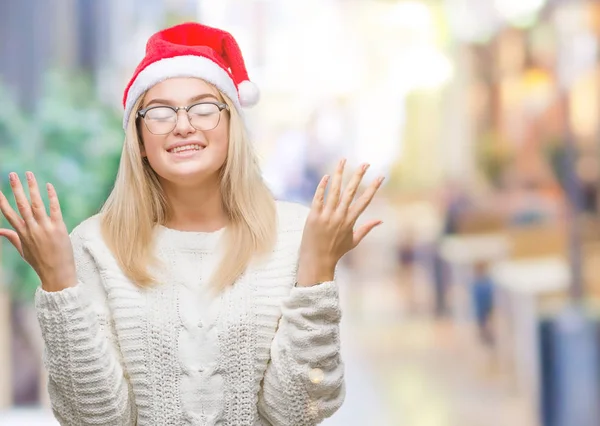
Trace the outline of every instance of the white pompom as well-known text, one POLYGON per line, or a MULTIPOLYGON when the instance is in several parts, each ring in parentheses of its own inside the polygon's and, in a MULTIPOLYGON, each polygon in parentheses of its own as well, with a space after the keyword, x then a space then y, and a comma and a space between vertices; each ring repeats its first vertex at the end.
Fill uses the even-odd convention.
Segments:
POLYGON ((238 86, 238 90, 240 102, 243 107, 250 107, 255 105, 258 103, 260 96, 260 92, 258 88, 255 84, 247 80, 242 82, 238 86))

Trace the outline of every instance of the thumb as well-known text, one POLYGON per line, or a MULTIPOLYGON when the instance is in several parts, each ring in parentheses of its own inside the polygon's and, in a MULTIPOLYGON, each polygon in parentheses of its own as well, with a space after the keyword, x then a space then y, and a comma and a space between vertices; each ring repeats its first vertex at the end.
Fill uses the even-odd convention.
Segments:
POLYGON ((4 229, 0 228, 0 237, 4 237, 8 239, 11 244, 16 248, 22 257, 24 257, 22 244, 18 235, 15 231, 7 229, 4 229))
POLYGON ((377 226, 381 225, 383 222, 379 220, 372 220, 358 228, 354 233, 353 240, 354 247, 356 247, 364 238, 369 232, 377 226))

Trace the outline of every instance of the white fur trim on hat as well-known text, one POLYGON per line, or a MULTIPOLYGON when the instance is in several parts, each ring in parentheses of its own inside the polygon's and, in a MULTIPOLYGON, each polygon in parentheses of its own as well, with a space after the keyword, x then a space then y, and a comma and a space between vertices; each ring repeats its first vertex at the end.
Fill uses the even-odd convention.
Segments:
POLYGON ((220 66, 208 58, 197 56, 188 55, 163 59, 149 65, 140 72, 128 91, 123 120, 123 128, 126 129, 133 107, 136 102, 143 93, 155 85, 169 78, 182 77, 195 77, 200 78, 214 85, 232 101, 240 114, 243 115, 241 106, 235 84, 227 72, 220 66))

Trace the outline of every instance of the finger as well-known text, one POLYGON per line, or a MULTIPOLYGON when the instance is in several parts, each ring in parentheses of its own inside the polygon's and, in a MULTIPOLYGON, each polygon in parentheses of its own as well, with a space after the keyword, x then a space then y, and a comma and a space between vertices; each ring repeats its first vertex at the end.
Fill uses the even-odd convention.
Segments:
POLYGON ((371 202, 374 196, 380 187, 384 180, 384 177, 381 177, 373 181, 358 200, 354 204, 350 209, 349 218, 352 223, 355 223, 359 216, 363 213, 366 208, 371 202))
POLYGON ((24 191, 23 187, 17 174, 15 173, 11 173, 9 178, 11 186, 18 209, 25 223, 29 223, 34 221, 34 219, 30 204, 24 191))
POLYGON ((312 204, 312 208, 320 211, 323 207, 325 192, 329 179, 329 175, 325 175, 321 180, 316 189, 312 204))
POLYGON ((13 209, 10 205, 7 199, 0 190, 0 210, 12 227, 18 232, 22 232, 24 228, 25 224, 23 220, 13 209))
POLYGON ((373 220, 363 225, 356 230, 353 235, 353 247, 355 247, 364 239, 366 235, 370 232, 376 227, 382 224, 383 222, 379 220, 373 220))
POLYGON ((26 174, 30 197, 31 203, 31 208, 34 218, 38 221, 42 221, 48 218, 45 206, 42 199, 36 179, 33 173, 28 171, 26 174))
POLYGON ((348 184, 341 199, 339 207, 344 212, 348 210, 355 196, 359 186, 364 176, 370 165, 368 164, 363 164, 357 171, 353 176, 351 180, 348 184))
POLYGON ((325 204, 326 209, 330 211, 330 212, 336 209, 339 203, 339 200, 342 182, 344 168, 346 163, 346 159, 342 159, 338 164, 336 171, 333 178, 325 204))
POLYGON ((20 239, 18 235, 15 231, 7 229, 1 229, 0 227, 0 237, 4 237, 8 239, 11 244, 16 248, 22 257, 24 256, 23 251, 22 244, 20 239))
POLYGON ((54 187, 51 183, 47 183, 47 190, 49 198, 50 217, 53 221, 58 222, 63 220, 60 204, 57 193, 54 187))

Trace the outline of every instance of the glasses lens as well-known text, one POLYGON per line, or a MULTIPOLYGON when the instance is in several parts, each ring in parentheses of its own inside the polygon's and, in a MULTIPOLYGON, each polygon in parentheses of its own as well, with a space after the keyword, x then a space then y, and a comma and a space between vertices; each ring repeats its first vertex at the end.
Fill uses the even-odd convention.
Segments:
POLYGON ((192 125, 199 130, 212 130, 218 125, 220 117, 220 110, 217 105, 210 103, 200 103, 190 107, 188 114, 192 125))
POLYGON ((177 120, 177 114, 172 109, 165 107, 157 107, 148 110, 144 118, 147 127, 150 132, 156 134, 166 134, 171 132, 175 127, 177 120))

